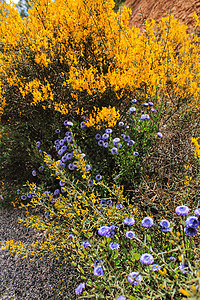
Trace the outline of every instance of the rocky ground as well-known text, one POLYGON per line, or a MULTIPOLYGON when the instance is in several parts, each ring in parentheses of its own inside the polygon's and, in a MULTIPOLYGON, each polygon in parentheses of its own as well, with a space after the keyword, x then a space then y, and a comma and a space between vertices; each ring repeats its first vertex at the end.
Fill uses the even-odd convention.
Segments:
MULTIPOLYGON (((1 250, 0 253, 0 299, 13 300, 47 300, 45 299, 54 300, 52 299, 61 300, 68 299, 72 300, 76 298, 74 291, 75 283, 75 278, 76 276, 72 267, 70 266, 65 266, 63 271, 60 271, 58 262, 51 262, 44 258, 42 259, 36 258, 31 261, 26 258, 24 260, 16 255, 10 255, 8 251, 1 250), (55 288, 59 286, 61 279, 68 288, 64 291, 60 290, 60 296, 55 288)), ((22 224, 18 222, 18 217, 23 217, 25 214, 21 209, 14 209, 8 210, 0 208, 0 240, 3 241, 7 240, 20 241, 24 243, 29 243, 37 238, 37 233, 27 228, 22 224)))

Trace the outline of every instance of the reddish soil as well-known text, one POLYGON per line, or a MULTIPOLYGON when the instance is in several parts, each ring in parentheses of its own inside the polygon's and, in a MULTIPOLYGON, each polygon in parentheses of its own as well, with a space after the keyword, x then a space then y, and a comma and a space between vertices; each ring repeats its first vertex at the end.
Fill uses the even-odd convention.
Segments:
POLYGON ((143 18, 149 20, 153 19, 159 22, 161 18, 166 16, 172 13, 176 19, 177 18, 181 23, 188 25, 188 32, 191 32, 192 27, 194 23, 192 16, 192 14, 196 12, 199 17, 200 15, 200 0, 126 0, 125 6, 132 10, 132 14, 130 18, 130 28, 134 25, 141 28, 143 23, 143 18))

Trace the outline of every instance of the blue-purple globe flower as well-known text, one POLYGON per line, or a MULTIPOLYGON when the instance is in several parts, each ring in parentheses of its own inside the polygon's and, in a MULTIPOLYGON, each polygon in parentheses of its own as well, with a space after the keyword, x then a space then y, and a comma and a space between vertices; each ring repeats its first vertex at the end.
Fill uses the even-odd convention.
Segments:
POLYGON ((184 230, 185 230, 186 235, 191 236, 195 236, 197 233, 197 229, 194 227, 187 226, 184 230))
POLYGON ((150 217, 145 217, 142 221, 142 225, 147 228, 148 228, 154 225, 154 222, 152 218, 150 217))
POLYGON ((138 274, 140 273, 136 272, 131 272, 130 274, 129 272, 128 279, 129 283, 131 283, 133 285, 138 285, 140 284, 142 280, 142 276, 138 274))
POLYGON ((188 266, 187 263, 180 263, 179 268, 180 271, 184 274, 186 274, 188 270, 188 266))
POLYGON ((87 247, 91 246, 90 242, 87 240, 83 242, 83 247, 87 247))
POLYGON ((116 207, 116 209, 122 209, 123 207, 123 205, 121 204, 117 204, 116 207))
POLYGON ((94 268, 94 270, 93 274, 98 277, 99 276, 105 275, 104 274, 104 272, 102 267, 100 266, 98 266, 94 268))
POLYGON ((130 113, 132 113, 136 112, 136 108, 134 107, 130 107, 129 110, 130 113))
POLYGON ((133 239, 136 235, 134 231, 127 231, 126 233, 126 237, 130 239, 133 239))
POLYGON ((100 181, 102 178, 103 177, 99 174, 98 173, 95 177, 96 182, 97 181, 100 181))
POLYGON ((114 299, 116 300, 126 300, 126 297, 124 296, 120 296, 117 298, 114 299))
POLYGON ((97 133, 95 136, 95 138, 96 140, 100 140, 101 138, 101 134, 97 133))
POLYGON ((115 145, 119 143, 120 142, 120 138, 116 137, 118 138, 114 138, 113 141, 113 145, 115 145))
POLYGON ((154 259, 152 255, 148 253, 145 253, 141 255, 140 260, 143 264, 145 264, 149 265, 153 263, 154 261, 154 259))
POLYGON ((80 283, 79 285, 75 290, 75 294, 77 295, 81 294, 83 290, 85 287, 85 283, 80 283))
POLYGON ((98 229, 98 234, 101 235, 105 235, 110 232, 110 227, 109 227, 106 225, 102 226, 98 229))
POLYGON ((114 147, 111 149, 111 153, 115 155, 116 153, 117 155, 118 149, 119 148, 114 147))
POLYGON ((26 200, 27 198, 27 196, 26 195, 22 195, 21 198, 22 200, 26 200))
POLYGON ((32 173, 33 176, 36 176, 37 174, 35 170, 33 170, 32 173))
POLYGON ((197 217, 193 216, 189 216, 186 220, 186 225, 189 227, 194 227, 195 228, 199 226, 199 221, 197 217))
POLYGON ((135 222, 134 217, 128 217, 123 220, 123 221, 125 225, 133 225, 135 222))
POLYGON ((107 128, 106 130, 105 128, 105 133, 110 134, 112 133, 112 129, 111 128, 107 128))
POLYGON ((169 259, 170 261, 174 261, 175 259, 175 257, 174 256, 170 256, 169 259))
POLYGON ((134 99, 130 101, 133 103, 137 103, 137 101, 138 100, 134 99))
POLYGON ((187 215, 189 211, 189 208, 188 207, 184 205, 179 205, 181 206, 177 206, 175 210, 175 212, 179 215, 187 215))
POLYGON ((194 213, 196 214, 194 215, 199 215, 200 217, 200 208, 196 208, 198 209, 195 209, 194 213))
POLYGON ((117 124, 121 127, 124 126, 124 122, 120 121, 122 122, 120 122, 117 124))
POLYGON ((136 156, 139 156, 139 153, 136 151, 132 153, 136 156))
POLYGON ((170 227, 170 222, 166 219, 162 219, 159 224, 159 225, 163 227, 168 228, 170 227))
POLYGON ((36 142, 36 147, 40 147, 41 146, 41 142, 39 141, 36 142))
POLYGON ((111 242, 109 245, 109 248, 112 250, 116 250, 120 248, 120 245, 119 244, 115 242, 111 242))
POLYGON ((152 266, 151 264, 151 270, 155 272, 155 271, 159 271, 161 268, 161 266, 157 264, 153 264, 152 266))
POLYGON ((162 138, 163 136, 161 132, 159 132, 157 133, 158 137, 162 138))

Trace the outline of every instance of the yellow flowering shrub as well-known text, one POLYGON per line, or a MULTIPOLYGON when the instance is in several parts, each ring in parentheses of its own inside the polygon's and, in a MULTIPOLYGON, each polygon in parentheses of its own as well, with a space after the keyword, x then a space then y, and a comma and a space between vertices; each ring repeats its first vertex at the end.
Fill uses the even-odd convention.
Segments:
POLYGON ((1 4, 2 14, 0 18, 0 43, 3 50, 1 54, 0 78, 1 88, 0 93, 1 97, 0 106, 1 113, 14 113, 15 104, 19 106, 20 112, 33 104, 42 103, 43 108, 53 108, 64 114, 76 112, 82 108, 91 113, 94 106, 98 108, 112 106, 123 110, 122 102, 133 96, 143 100, 150 97, 161 101, 164 94, 164 101, 171 105, 180 107, 185 102, 194 108, 199 109, 199 43, 198 28, 199 20, 198 16, 194 15, 196 22, 194 33, 190 37, 186 32, 186 26, 170 16, 162 18, 156 29, 154 20, 145 23, 145 30, 141 31, 135 27, 131 30, 129 26, 129 17, 130 11, 126 7, 117 12, 113 12, 114 1, 97 0, 93 1, 89 0, 66 1, 60 0, 34 0, 27 18, 22 19, 13 4, 9 5, 1 4))
POLYGON ((102 109, 96 109, 94 106, 94 109, 93 114, 90 114, 86 124, 87 127, 93 127, 93 126, 99 129, 103 126, 105 126, 112 127, 116 125, 117 121, 120 117, 119 111, 116 111, 115 107, 112 107, 111 109, 110 105, 107 109, 107 107, 102 107, 102 109))

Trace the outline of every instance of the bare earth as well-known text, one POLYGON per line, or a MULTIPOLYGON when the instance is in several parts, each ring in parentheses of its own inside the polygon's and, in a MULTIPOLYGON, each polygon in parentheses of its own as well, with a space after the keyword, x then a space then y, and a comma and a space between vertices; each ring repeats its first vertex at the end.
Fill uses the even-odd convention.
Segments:
MULTIPOLYGON (((45 299, 56 300, 67 299, 71 300, 76 299, 74 288, 76 285, 75 280, 76 276, 71 266, 65 266, 64 271, 58 270, 59 262, 51 262, 44 258, 31 261, 27 259, 22 259, 15 255, 11 255, 8 251, 0 250, 0 299, 13 300, 47 300, 45 299), (67 292, 62 290, 59 296, 55 289, 59 284, 62 279, 68 287, 67 292)), ((22 224, 18 224, 18 217, 22 217, 26 215, 21 209, 14 209, 8 210, 0 208, 0 241, 10 240, 17 241, 19 240, 24 243, 29 243, 37 238, 37 233, 27 228, 22 224)))

